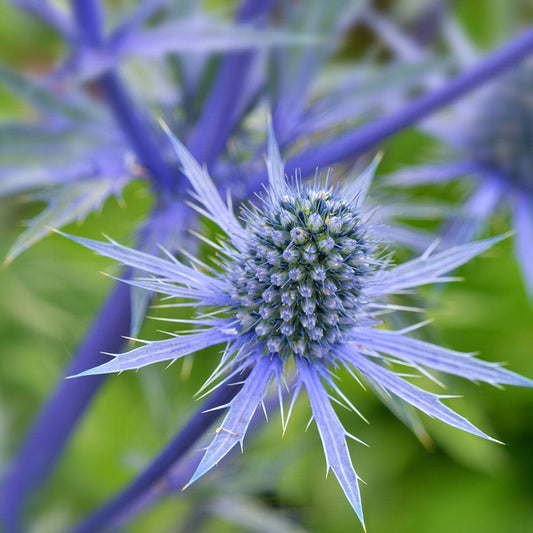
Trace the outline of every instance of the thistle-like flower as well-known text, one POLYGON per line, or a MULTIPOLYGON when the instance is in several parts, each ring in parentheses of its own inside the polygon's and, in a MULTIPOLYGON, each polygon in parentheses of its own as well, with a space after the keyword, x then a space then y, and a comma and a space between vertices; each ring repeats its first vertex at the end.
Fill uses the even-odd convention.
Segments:
POLYGON ((431 118, 425 125, 431 133, 451 147, 454 152, 452 160, 445 163, 426 165, 403 170, 390 177, 388 182, 403 187, 432 183, 446 183, 458 178, 467 177, 472 190, 460 215, 444 228, 442 242, 446 245, 455 245, 467 242, 483 231, 494 213, 508 208, 512 214, 512 223, 516 233, 515 240, 516 254, 529 296, 533 298, 533 159, 531 148, 533 121, 533 100, 531 96, 533 85, 533 62, 527 61, 520 66, 485 88, 473 98, 458 104, 448 120, 444 117, 431 118))
POLYGON ((520 68, 513 70, 489 90, 477 108, 467 139, 467 147, 474 158, 489 167, 500 171, 512 184, 533 192, 533 154, 531 150, 531 130, 533 123, 533 99, 531 95, 533 87, 533 63, 527 62, 520 68))
POLYGON ((207 306, 211 311, 191 321, 200 327, 195 333, 177 335, 167 340, 150 342, 80 375, 107 373, 139 368, 160 361, 172 361, 208 346, 225 345, 220 363, 207 383, 223 382, 245 373, 244 386, 227 406, 227 413, 189 483, 198 479, 218 463, 238 442, 241 446, 252 417, 273 382, 277 388, 285 428, 299 391, 305 388, 324 449, 328 469, 332 470, 362 524, 363 516, 357 476, 351 462, 346 439, 353 436, 346 431, 331 404, 332 397, 359 412, 333 381, 333 371, 344 367, 355 379, 363 378, 375 388, 457 428, 485 438, 491 438, 440 401, 444 398, 415 386, 387 366, 393 361, 419 370, 426 376, 431 369, 489 383, 533 386, 531 380, 474 357, 408 337, 405 331, 388 331, 377 327, 384 310, 395 310, 386 301, 386 296, 443 279, 443 275, 490 247, 498 238, 468 244, 392 267, 380 246, 364 203, 375 165, 371 165, 356 181, 335 187, 316 179, 308 185, 297 178, 287 182, 277 146, 271 132, 267 160, 269 184, 259 204, 242 209, 242 225, 205 172, 182 145, 168 132, 184 171, 194 189, 197 210, 219 225, 227 236, 226 242, 214 243, 220 258, 218 269, 196 261, 190 267, 171 256, 164 260, 111 242, 105 243, 74 237, 76 241, 100 253, 148 273, 151 277, 127 282, 139 287, 190 301, 190 306, 207 306), (282 407, 282 388, 290 381, 294 393, 287 414, 282 407))

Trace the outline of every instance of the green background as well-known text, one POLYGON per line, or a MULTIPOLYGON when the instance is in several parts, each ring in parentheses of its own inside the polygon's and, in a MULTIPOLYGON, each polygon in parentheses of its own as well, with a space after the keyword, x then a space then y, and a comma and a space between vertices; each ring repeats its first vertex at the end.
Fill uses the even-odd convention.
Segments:
MULTIPOLYGON (((502 446, 468 435, 423 417, 434 442, 424 447, 373 395, 343 375, 342 389, 370 421, 369 426, 349 412, 338 410, 346 429, 371 446, 350 445, 354 464, 363 480, 362 493, 368 531, 378 533, 533 532, 533 392, 509 387, 505 390, 448 379, 449 393, 465 396, 447 403, 507 445, 502 446)), ((115 273, 117 266, 58 236, 50 236, 0 271, 0 465, 4 466, 42 402, 46 398, 112 284, 100 271, 115 273)), ((204 351, 165 370, 164 364, 110 378, 76 432, 50 481, 34 496, 28 508, 28 530, 56 533, 100 503, 135 476, 197 407, 193 395, 216 364, 217 352, 204 351)), ((292 531, 335 532, 361 531, 358 522, 332 475, 325 479, 325 461, 315 426, 305 429, 310 413, 306 399, 301 397, 288 430, 283 438, 278 414, 272 413, 269 422, 245 441, 245 455, 237 454, 228 466, 219 468, 185 493, 177 493, 140 516, 126 531, 179 531, 193 509, 210 509, 203 532, 268 531, 241 525, 217 511, 216 503, 223 497, 238 503, 256 495, 256 513, 278 511, 302 526, 292 531)), ((447 286, 441 295, 426 291, 429 301, 427 316, 435 320, 431 334, 436 341, 459 350, 480 352, 485 360, 506 362, 511 369, 533 378, 533 308, 528 302, 512 252, 512 243, 509 239, 459 270, 465 281, 447 286)), ((61 43, 39 24, 0 1, 0 60, 30 72, 44 71, 61 51, 61 43)), ((473 41, 486 49, 513 35, 526 21, 533 21, 528 2, 486 1, 464 0, 453 3, 453 11, 473 41)), ((126 244, 151 205, 146 185, 133 182, 124 193, 124 207, 111 199, 100 213, 89 217, 82 225, 67 227, 69 232, 100 239, 102 231, 126 244)), ((421 135, 407 132, 385 143, 382 171, 421 161, 435 150, 421 135)), ((0 257, 4 257, 21 229, 21 222, 36 214, 42 205, 4 199, 0 208, 0 257)), ((28 112, 21 103, 0 88, 0 121, 28 112)), ((162 325, 149 320, 141 336, 145 338, 164 338, 157 330, 162 325)), ((503 216, 494 220, 491 234, 505 231, 509 222, 503 216)), ((400 12, 403 1, 393 5, 400 12)))

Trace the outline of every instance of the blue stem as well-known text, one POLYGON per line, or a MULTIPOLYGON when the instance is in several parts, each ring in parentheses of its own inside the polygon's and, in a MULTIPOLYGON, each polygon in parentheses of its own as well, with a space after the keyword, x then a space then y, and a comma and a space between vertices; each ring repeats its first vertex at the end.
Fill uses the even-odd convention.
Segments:
POLYGON ((211 410, 217 407, 228 404, 240 390, 243 384, 244 377, 240 375, 238 383, 223 384, 211 394, 209 398, 196 412, 149 466, 129 485, 117 495, 72 529, 70 533, 89 533, 106 530, 113 521, 123 513, 126 509, 165 475, 176 461, 185 454, 223 412, 221 409, 211 410))
MULTIPOLYGON (((533 29, 530 29, 507 43, 474 66, 447 82, 443 86, 420 97, 407 104, 400 110, 336 138, 314 146, 287 160, 286 168, 290 172, 299 167, 303 176, 313 174, 317 167, 322 168, 349 159, 354 159, 389 137, 416 123, 423 118, 456 100, 463 95, 510 68, 533 52, 533 29)), ((250 185, 253 190, 265 179, 264 171, 250 178, 250 185)))
MULTIPOLYGON (((230 134, 235 121, 235 111, 242 97, 248 74, 254 58, 254 52, 234 52, 226 56, 221 65, 212 88, 203 106, 201 114, 189 141, 189 149, 198 161, 210 168, 222 151, 230 134)), ((266 13, 273 7, 271 0, 264 0, 260 2, 253 0, 245 0, 240 7, 237 14, 237 21, 244 22, 252 20, 266 13)))
POLYGON ((174 173, 161 156, 159 148, 150 135, 146 121, 141 120, 129 95, 116 72, 109 72, 102 75, 98 80, 98 84, 104 95, 109 108, 112 112, 116 121, 142 164, 149 171, 153 184, 157 189, 172 190, 176 188, 180 179, 178 172, 174 173))
POLYGON ((222 64, 218 73, 214 88, 210 93, 203 106, 201 115, 198 121, 188 144, 191 152, 198 161, 210 168, 224 147, 233 123, 233 114, 240 99, 250 65, 253 59, 253 54, 249 52, 232 53, 222 64))
MULTIPOLYGON (((110 71, 98 77, 97 82, 117 123, 140 161, 149 172, 156 189, 171 190, 176 186, 179 179, 178 174, 175 175, 162 157, 159 149, 149 132, 146 121, 142 120, 135 107, 131 98, 116 72, 110 71)), ((98 0, 71 0, 72 9, 85 45, 96 49, 103 48, 104 40, 102 33, 102 14, 98 0)))
MULTIPOLYGON (((20 530, 19 518, 26 496, 44 480, 52 469, 66 443, 68 437, 102 383, 104 376, 94 376, 83 380, 61 380, 35 420, 7 473, 0 489, 0 516, 6 533, 15 533, 20 530)), ((118 284, 109 296, 66 372, 65 376, 72 375, 101 364, 109 360, 101 351, 115 353, 120 352, 124 341, 123 336, 128 334, 130 325, 130 304, 129 287, 125 284, 118 284)))
POLYGON ((102 11, 99 0, 71 0, 71 6, 79 31, 87 45, 96 48, 101 47, 103 43, 102 22, 102 11))

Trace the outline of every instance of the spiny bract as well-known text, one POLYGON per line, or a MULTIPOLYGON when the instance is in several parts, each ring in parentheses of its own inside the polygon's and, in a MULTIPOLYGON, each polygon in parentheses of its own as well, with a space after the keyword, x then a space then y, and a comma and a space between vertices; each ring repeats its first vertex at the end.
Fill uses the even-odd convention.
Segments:
POLYGON ((288 183, 274 137, 270 135, 267 163, 269 182, 261 207, 250 207, 244 211, 244 228, 229 205, 224 202, 207 174, 184 147, 168 132, 184 171, 192 185, 200 212, 218 224, 228 237, 220 243, 212 243, 223 257, 218 271, 195 260, 199 268, 190 267, 171 256, 164 259, 118 245, 73 237, 76 241, 100 253, 145 272, 152 277, 127 281, 133 285, 169 296, 189 299, 191 306, 207 305, 212 311, 190 322, 203 327, 195 332, 145 344, 81 375, 107 373, 139 368, 160 361, 172 361, 212 345, 225 344, 220 363, 207 383, 243 380, 242 387, 226 406, 227 412, 189 483, 198 479, 216 465, 236 445, 242 443, 252 417, 274 382, 281 403, 282 423, 286 426, 298 393, 305 388, 324 449, 328 470, 332 470, 362 523, 363 515, 357 476, 350 459, 346 437, 353 437, 345 430, 331 404, 332 398, 359 412, 334 381, 332 371, 340 366, 359 380, 359 375, 397 406, 399 399, 459 429, 486 438, 491 438, 441 402, 444 397, 419 388, 388 367, 388 362, 401 363, 428 375, 428 368, 492 384, 533 385, 533 381, 471 356, 405 336, 406 331, 389 331, 376 327, 380 314, 397 309, 386 302, 387 296, 425 284, 443 281, 443 276, 499 241, 498 237, 423 256, 392 268, 381 256, 363 203, 375 168, 371 166, 355 181, 334 189, 317 182, 305 186, 298 178, 288 183), (282 408, 283 389, 289 384, 294 392, 288 413, 282 408))

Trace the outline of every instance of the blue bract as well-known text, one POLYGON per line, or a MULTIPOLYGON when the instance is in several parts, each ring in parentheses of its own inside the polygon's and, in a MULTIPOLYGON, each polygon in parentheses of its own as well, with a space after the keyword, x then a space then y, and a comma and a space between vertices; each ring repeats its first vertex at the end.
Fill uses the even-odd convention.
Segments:
POLYGON ((148 273, 152 277, 128 282, 139 287, 190 301, 191 306, 206 305, 211 310, 194 321, 199 331, 149 343, 79 375, 101 374, 139 368, 160 361, 171 361, 209 346, 225 344, 220 363, 207 383, 224 382, 245 372, 245 384, 228 405, 226 415, 189 483, 195 481, 218 463, 237 443, 241 445, 253 415, 273 383, 278 390, 284 427, 300 390, 305 388, 324 448, 328 469, 332 470, 362 523, 363 517, 357 475, 352 465, 346 440, 351 435, 344 429, 331 404, 332 396, 358 412, 332 378, 332 370, 343 366, 356 380, 361 376, 375 388, 453 426, 485 438, 491 438, 441 402, 445 396, 434 394, 415 386, 388 367, 391 362, 407 365, 426 374, 432 369, 487 383, 533 386, 531 380, 474 357, 408 337, 404 331, 392 331, 376 328, 383 310, 392 311, 386 300, 388 295, 444 279, 444 275, 490 247, 501 238, 489 239, 424 256, 395 267, 381 251, 363 203, 376 165, 370 166, 357 180, 334 188, 316 179, 309 184, 286 180, 276 141, 270 134, 267 167, 270 181, 260 206, 244 209, 242 226, 229 205, 223 201, 209 176, 182 145, 168 132, 184 171, 194 190, 197 209, 221 228, 228 237, 222 244, 213 243, 221 258, 218 270, 195 260, 193 268, 169 255, 167 260, 130 249, 113 242, 105 243, 74 237, 76 241, 100 253, 148 273), (288 413, 284 413, 281 390, 291 378, 294 393, 288 413), (287 376, 295 368, 294 377, 287 376))

